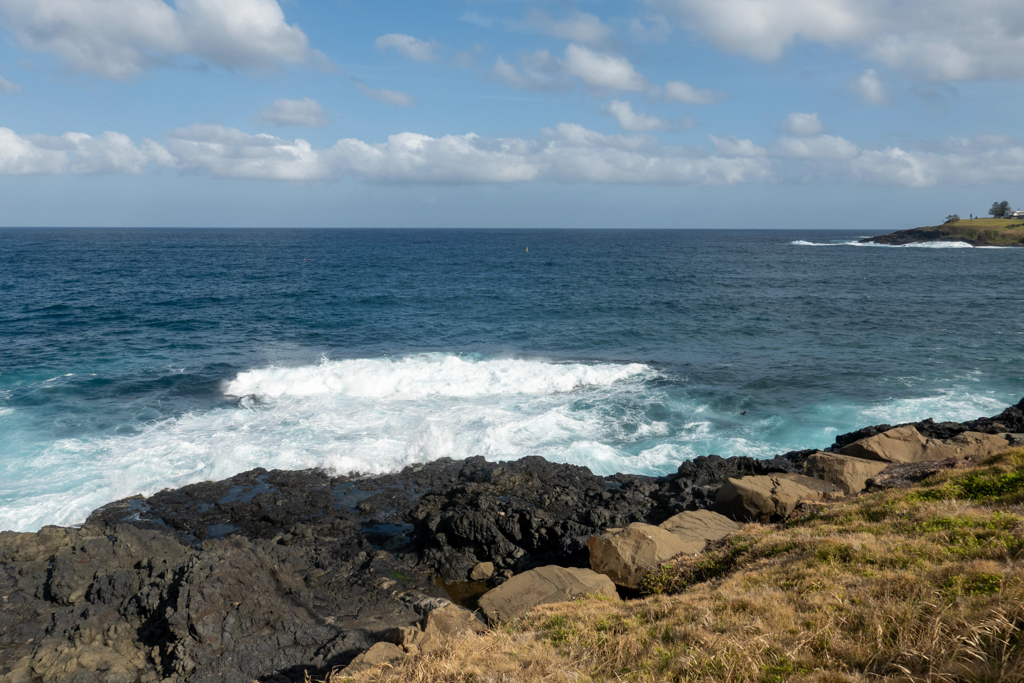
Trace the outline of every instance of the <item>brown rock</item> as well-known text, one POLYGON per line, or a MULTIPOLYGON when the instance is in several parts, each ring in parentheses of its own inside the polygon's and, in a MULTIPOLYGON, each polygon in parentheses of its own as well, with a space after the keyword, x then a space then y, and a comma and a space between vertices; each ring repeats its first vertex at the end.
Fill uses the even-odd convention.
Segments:
POLYGON ((346 667, 340 673, 342 677, 351 676, 384 664, 389 664, 404 659, 407 655, 403 649, 392 643, 384 642, 378 642, 365 652, 359 655, 346 667))
POLYGON ((485 581, 491 578, 494 573, 495 568, 493 562, 482 562, 475 564, 470 573, 469 578, 472 581, 485 581))
POLYGON ((860 440, 846 446, 840 450, 840 454, 864 459, 896 463, 911 463, 952 459, 956 457, 954 451, 940 441, 924 437, 912 425, 892 429, 877 435, 860 440))
POLYGON ((707 542, 718 540, 731 533, 738 530, 741 526, 723 515, 709 510, 700 510, 696 511, 688 511, 675 515, 658 526, 674 534, 686 544, 688 549, 684 551, 688 554, 694 554, 702 552, 707 542))
POLYGON ((875 461, 820 451, 809 456, 804 465, 804 474, 822 480, 839 488, 847 495, 853 495, 864 490, 867 480, 873 478, 889 465, 884 462, 875 461))
POLYGON ((484 624, 475 613, 452 604, 450 604, 441 608, 431 611, 426 618, 423 630, 426 634, 449 635, 470 631, 479 633, 487 629, 484 624))
POLYGON ((841 497, 843 492, 835 486, 810 477, 794 474, 772 474, 728 479, 717 495, 715 510, 738 520, 765 522, 778 521, 787 518, 799 502, 814 502, 841 497))
POLYGON ((439 643, 438 639, 432 634, 425 633, 419 626, 393 628, 384 640, 399 646, 408 654, 427 653, 436 648, 439 643))
POLYGON ((688 544, 670 531, 660 527, 634 522, 618 533, 591 537, 588 543, 591 567, 594 571, 607 576, 618 585, 630 588, 637 588, 644 576, 664 562, 680 554, 693 554, 703 549, 703 544, 698 547, 693 543, 688 544))
POLYGON ((586 569, 561 567, 550 565, 519 574, 485 594, 480 600, 480 605, 490 624, 507 621, 524 615, 538 605, 569 601, 581 596, 596 595, 617 601, 619 597, 613 583, 608 577, 586 569))
POLYGON ((1005 451, 1011 448, 1011 441, 1004 436, 969 431, 947 440, 944 443, 953 448, 957 459, 964 459, 978 461, 988 457, 1005 451))
POLYGON ((871 460, 894 463, 914 463, 960 459, 979 459, 1009 449, 1009 441, 1000 436, 973 432, 966 432, 947 440, 930 439, 923 436, 913 426, 905 426, 889 430, 880 434, 860 440, 848 445, 840 450, 840 454, 871 460))

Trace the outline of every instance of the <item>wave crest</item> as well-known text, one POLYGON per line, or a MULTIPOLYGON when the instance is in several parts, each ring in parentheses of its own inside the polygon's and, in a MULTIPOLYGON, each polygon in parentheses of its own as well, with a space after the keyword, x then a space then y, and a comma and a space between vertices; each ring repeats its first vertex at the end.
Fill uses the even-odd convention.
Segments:
POLYGON ((605 364, 555 363, 517 359, 484 360, 441 354, 429 354, 393 359, 322 360, 318 365, 293 368, 270 367, 242 372, 224 386, 224 394, 231 396, 252 396, 272 398, 330 395, 341 397, 387 399, 419 399, 431 397, 464 398, 525 395, 538 396, 566 393, 590 387, 607 387, 627 379, 646 380, 657 377, 657 372, 643 364, 605 364))

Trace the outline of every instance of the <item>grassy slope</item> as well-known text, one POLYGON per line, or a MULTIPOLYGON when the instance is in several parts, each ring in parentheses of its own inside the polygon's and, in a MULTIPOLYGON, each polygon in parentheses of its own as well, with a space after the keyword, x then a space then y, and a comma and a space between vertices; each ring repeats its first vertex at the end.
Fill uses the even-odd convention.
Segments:
MULTIPOLYGON (((1024 244, 1024 221, 988 218, 984 219, 963 220, 936 226, 896 232, 882 237, 887 238, 897 238, 900 242, 913 241, 961 240, 982 245, 1008 246, 1024 244)), ((886 241, 880 239, 874 238, 878 241, 886 241)))
POLYGON ((821 506, 782 527, 751 524, 698 558, 683 560, 648 578, 648 598, 622 603, 592 599, 538 608, 528 617, 487 634, 451 640, 437 653, 359 675, 358 681, 421 683, 480 681, 758 681, 1024 681, 1024 449, 1005 454, 976 469, 947 472, 913 490, 881 493, 821 506))

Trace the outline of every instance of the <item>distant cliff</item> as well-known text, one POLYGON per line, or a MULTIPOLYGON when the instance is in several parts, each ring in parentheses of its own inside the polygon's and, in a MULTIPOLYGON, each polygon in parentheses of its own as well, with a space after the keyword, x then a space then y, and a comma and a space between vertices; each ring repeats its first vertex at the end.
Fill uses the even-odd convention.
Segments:
POLYGON ((954 221, 937 226, 915 228, 863 239, 861 243, 869 243, 893 245, 901 245, 926 242, 963 242, 976 246, 1013 246, 1024 247, 1024 222, 1004 219, 992 218, 954 221))

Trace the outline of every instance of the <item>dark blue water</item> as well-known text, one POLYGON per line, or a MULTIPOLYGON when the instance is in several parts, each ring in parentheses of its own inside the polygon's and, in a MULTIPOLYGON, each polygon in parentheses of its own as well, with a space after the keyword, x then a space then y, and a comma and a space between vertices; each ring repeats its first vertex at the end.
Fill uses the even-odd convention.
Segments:
POLYGON ((182 230, 0 230, 0 530, 81 521, 92 508, 119 497, 231 474, 257 466, 374 472, 444 456, 507 459, 532 454, 587 465, 596 471, 666 472, 699 454, 768 456, 795 448, 827 446, 837 433, 880 421, 971 418, 996 412, 1024 395, 1024 249, 852 247, 853 234, 760 231, 182 230))

